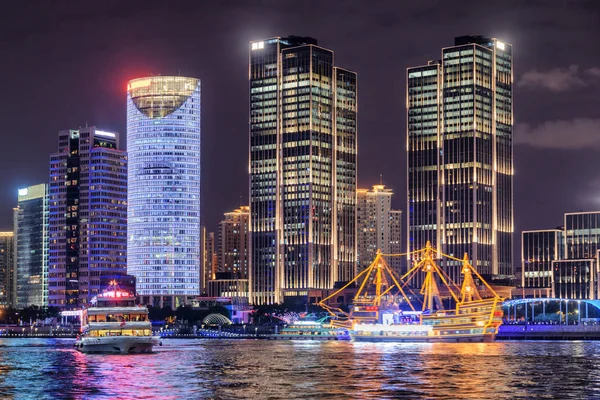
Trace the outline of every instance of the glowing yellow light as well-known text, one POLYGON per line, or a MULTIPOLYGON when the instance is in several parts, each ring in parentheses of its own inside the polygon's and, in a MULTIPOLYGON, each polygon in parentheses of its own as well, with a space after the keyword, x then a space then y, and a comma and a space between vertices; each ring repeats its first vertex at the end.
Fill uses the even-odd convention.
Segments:
POLYGON ((149 87, 152 81, 151 79, 144 79, 142 80, 137 80, 133 81, 128 84, 128 91, 138 88, 143 87, 149 87))

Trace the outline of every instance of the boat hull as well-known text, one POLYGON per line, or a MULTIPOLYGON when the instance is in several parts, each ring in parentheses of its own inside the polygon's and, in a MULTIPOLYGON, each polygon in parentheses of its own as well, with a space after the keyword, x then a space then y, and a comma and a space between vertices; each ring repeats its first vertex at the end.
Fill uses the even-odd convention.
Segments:
POLYGON ((463 335, 431 336, 424 336, 420 337, 416 336, 410 337, 381 336, 373 335, 363 335, 351 334, 352 341, 363 342, 384 342, 407 343, 438 343, 483 342, 493 342, 495 339, 495 335, 487 334, 463 335))
POLYGON ((136 336, 116 336, 112 337, 85 337, 76 341, 75 348, 82 353, 99 353, 122 354, 127 354, 148 353, 152 352, 154 346, 161 344, 159 337, 149 336, 138 337, 136 336))

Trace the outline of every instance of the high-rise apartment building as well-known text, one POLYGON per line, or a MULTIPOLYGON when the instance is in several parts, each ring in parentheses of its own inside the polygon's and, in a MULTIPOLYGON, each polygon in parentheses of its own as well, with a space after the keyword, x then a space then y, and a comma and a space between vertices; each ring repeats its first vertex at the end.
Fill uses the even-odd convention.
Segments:
POLYGON ((127 154, 119 148, 119 134, 98 130, 94 126, 70 130, 60 131, 58 137, 58 151, 50 156, 50 179, 48 193, 48 227, 49 242, 48 265, 48 305, 71 309, 79 308, 97 294, 106 288, 101 285, 101 278, 126 274, 127 245, 126 240, 127 184, 127 154))
POLYGON ((281 303, 285 297, 307 302, 308 290, 332 288, 336 282, 352 280, 356 269, 355 214, 356 200, 357 74, 335 66, 333 51, 318 46, 314 38, 290 36, 273 38, 250 43, 249 67, 250 113, 250 205, 251 249, 249 282, 250 301, 256 304, 281 303))
POLYGON ((174 76, 155 76, 131 80, 128 85, 127 98, 127 137, 129 162, 128 181, 128 273, 137 277, 137 291, 144 303, 160 306, 168 305, 174 308, 186 302, 187 296, 198 296, 200 292, 200 80, 193 78, 174 76))
MULTIPOLYGON (((478 36, 456 37, 454 46, 442 49, 441 61, 430 61, 427 65, 409 68, 407 72, 407 101, 408 247, 409 252, 424 247, 428 240, 442 252, 461 259, 466 252, 479 272, 486 275, 513 276, 513 220, 512 81, 512 46, 497 39, 478 36)), ((452 279, 459 281, 461 261, 443 261, 452 279)))
POLYGON ((11 294, 13 282, 11 275, 12 275, 11 271, 14 267, 14 263, 13 259, 14 255, 14 236, 13 232, 0 232, 0 308, 5 308, 12 306, 11 301, 11 294))
POLYGON ((16 294, 15 307, 21 309, 32 305, 43 306, 48 306, 48 259, 49 253, 48 219, 49 215, 48 184, 39 184, 24 188, 18 189, 18 205, 14 212, 15 240, 16 244, 15 265, 16 294))
POLYGON ((231 273, 233 277, 240 279, 247 279, 248 275, 249 251, 249 206, 243 206, 233 211, 224 214, 224 218, 219 225, 218 264, 218 272, 222 272, 231 273))
MULTIPOLYGON (((402 252, 398 246, 401 240, 400 233, 400 228, 398 219, 402 213, 391 209, 391 199, 394 191, 381 184, 379 185, 374 185, 371 190, 365 189, 361 189, 357 190, 357 238, 358 272, 359 272, 370 266, 376 256, 378 250, 385 254, 398 253, 402 252)), ((396 267, 398 259, 397 256, 389 259, 396 267)))

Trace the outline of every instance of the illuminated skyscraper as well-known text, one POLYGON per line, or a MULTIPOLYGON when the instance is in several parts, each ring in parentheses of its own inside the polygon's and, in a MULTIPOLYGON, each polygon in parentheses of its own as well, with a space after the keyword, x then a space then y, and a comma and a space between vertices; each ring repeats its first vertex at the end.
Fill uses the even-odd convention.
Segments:
POLYGON ((72 130, 60 131, 58 138, 58 152, 50 156, 49 208, 48 305, 76 310, 107 287, 101 283, 103 278, 125 274, 126 268, 127 157, 125 152, 119 149, 119 134, 98 130, 94 126, 72 130))
POLYGON ((128 273, 137 277, 137 291, 143 302, 159 306, 169 305, 174 308, 185 302, 187 297, 200 295, 200 80, 193 78, 174 76, 155 76, 129 81, 127 96, 127 136, 129 164, 128 179, 128 273))
POLYGON ((222 272, 231 273, 234 278, 247 279, 248 275, 248 267, 249 253, 248 255, 249 228, 248 224, 249 218, 249 206, 242 206, 231 212, 224 213, 224 218, 220 223, 218 253, 218 272, 222 272))
POLYGON ((15 307, 21 309, 32 305, 43 306, 48 306, 48 218, 49 214, 48 205, 48 184, 39 184, 18 190, 18 206, 15 213, 15 239, 17 251, 15 255, 16 265, 15 271, 16 287, 16 298, 15 307))
POLYGON ((13 232, 0 232, 0 308, 6 308, 13 305, 11 302, 11 295, 13 283, 12 278, 12 274, 11 272, 14 266, 13 258, 14 256, 14 236, 13 232))
MULTIPOLYGON (((427 240, 443 252, 461 259, 466 252, 479 272, 488 275, 513 276, 513 161, 512 138, 512 46, 493 38, 466 36, 456 38, 454 46, 442 49, 442 61, 431 61, 426 65, 407 69, 407 78, 408 246, 409 251, 424 247, 427 240)), ((460 281, 460 261, 443 261, 452 279, 460 281)))
POLYGON ((250 203, 251 253, 249 282, 251 301, 256 304, 280 303, 286 297, 306 301, 309 289, 332 288, 336 282, 352 280, 356 269, 355 217, 356 193, 357 78, 356 73, 335 66, 333 51, 318 46, 316 39, 292 36, 284 38, 278 37, 250 43, 249 67, 250 81, 250 203))

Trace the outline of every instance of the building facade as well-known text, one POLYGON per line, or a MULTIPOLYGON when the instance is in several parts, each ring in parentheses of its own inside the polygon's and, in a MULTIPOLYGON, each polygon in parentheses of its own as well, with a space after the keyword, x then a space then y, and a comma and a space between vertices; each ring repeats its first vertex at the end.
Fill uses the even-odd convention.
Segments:
POLYGON ((355 214, 356 193, 357 74, 335 66, 333 51, 318 46, 316 39, 301 37, 277 37, 250 43, 249 62, 250 118, 250 218, 251 252, 249 274, 250 301, 255 304, 281 303, 285 297, 307 302, 309 288, 332 288, 336 282, 352 280, 356 270, 355 214))
POLYGON ((48 224, 49 211, 48 204, 48 184, 40 184, 18 189, 18 205, 16 209, 14 222, 15 230, 16 253, 15 257, 16 263, 15 273, 16 287, 15 307, 21 309, 32 305, 43 306, 48 306, 48 253, 49 249, 48 224))
POLYGON ((152 305, 176 307, 186 302, 186 297, 200 295, 200 80, 193 78, 174 76, 155 76, 130 80, 127 93, 127 134, 129 163, 128 180, 128 273, 137 277, 137 293, 143 297, 143 301, 152 305))
MULTIPOLYGON (((454 46, 442 49, 442 60, 407 69, 407 120, 408 228, 407 247, 409 252, 422 248, 428 240, 443 253, 459 258, 467 253, 476 269, 484 275, 513 276, 513 219, 512 82, 512 46, 497 39, 477 36, 456 37, 454 46)), ((460 261, 444 261, 444 266, 453 280, 460 281, 460 261)))
MULTIPOLYGON (((403 229, 402 220, 403 210, 390 210, 390 254, 400 254, 405 252, 405 247, 402 241, 402 235, 403 229)), ((393 257, 388 260, 389 266, 400 276, 407 272, 404 263, 406 258, 400 257, 393 257)))
POLYGON ((521 248, 522 254, 522 260, 521 265, 516 274, 520 279, 521 287, 529 291, 533 291, 533 295, 537 297, 535 291, 537 290, 540 296, 545 296, 552 289, 553 275, 553 261, 564 259, 564 248, 563 231, 559 229, 552 229, 548 230, 523 231, 521 248))
POLYGON ((202 294, 208 293, 208 282, 215 279, 215 275, 218 271, 218 255, 216 249, 217 245, 214 232, 207 232, 206 227, 202 226, 201 229, 201 267, 200 274, 202 294))
POLYGON ((14 263, 13 259, 14 255, 14 236, 13 232, 0 232, 0 308, 7 308, 12 306, 11 299, 11 295, 13 283, 12 278, 12 270, 14 267, 14 263))
POLYGON ((522 232, 522 263, 519 272, 521 280, 521 292, 516 291, 524 297, 554 297, 572 299, 598 299, 599 294, 598 283, 600 279, 600 211, 565 213, 564 218, 564 225, 561 229, 526 231, 522 232))
POLYGON ((233 277, 241 279, 247 279, 248 275, 249 253, 249 206, 243 206, 233 211, 224 214, 224 219, 220 222, 219 227, 218 262, 218 272, 231 273, 233 277))
MULTIPOLYGON (((378 250, 385 254, 402 253, 402 250, 398 246, 401 241, 398 218, 402 213, 391 209, 391 202, 393 191, 381 184, 379 185, 374 185, 371 190, 365 189, 361 189, 357 190, 357 245, 358 273, 369 267, 375 258, 378 250)), ((387 260, 395 265, 399 265, 399 261, 397 257, 392 257, 387 260)), ((398 268, 397 272, 401 272, 398 268)))
POLYGON ((48 264, 48 305, 68 309, 77 309, 106 288, 101 285, 101 277, 123 275, 126 271, 127 249, 126 237, 127 205, 127 154, 120 149, 119 134, 98 130, 94 126, 71 130, 60 131, 58 137, 58 151, 50 156, 50 179, 48 191, 48 229, 49 241, 48 264))

